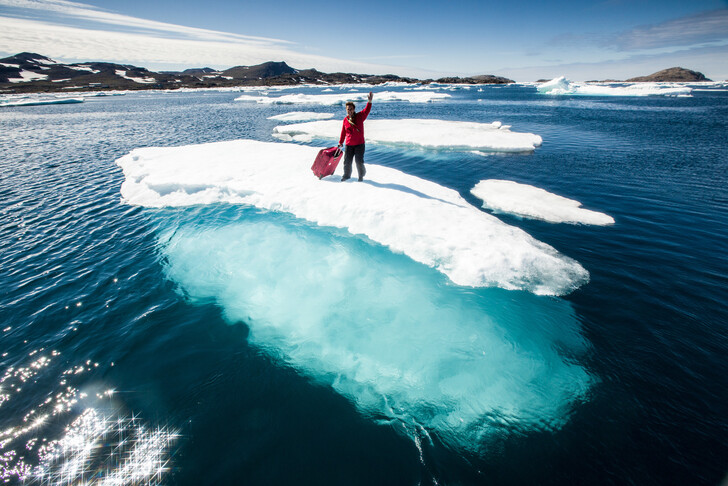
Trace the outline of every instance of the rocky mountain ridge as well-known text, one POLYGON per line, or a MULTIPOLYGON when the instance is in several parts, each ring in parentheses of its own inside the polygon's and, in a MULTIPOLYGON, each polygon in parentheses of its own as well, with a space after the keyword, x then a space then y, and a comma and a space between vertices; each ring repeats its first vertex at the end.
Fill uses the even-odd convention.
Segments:
POLYGON ((515 82, 505 78, 488 75, 465 78, 449 78, 421 80, 393 75, 376 75, 345 73, 324 73, 314 69, 295 69, 282 62, 268 62, 253 66, 236 66, 219 72, 208 67, 187 69, 183 71, 169 71, 155 72, 136 66, 102 62, 90 62, 67 64, 60 63, 40 54, 23 52, 0 60, 0 92, 8 93, 51 92, 70 92, 84 90, 115 90, 162 89, 252 86, 268 86, 310 84, 326 85, 347 84, 380 84, 388 82, 419 83, 427 84, 432 82, 469 84, 510 83, 515 82))
MULTIPOLYGON (((423 80, 393 75, 376 75, 345 73, 326 73, 313 69, 295 69, 282 62, 267 62, 253 66, 236 66, 219 72, 209 67, 187 69, 183 71, 170 71, 154 72, 137 66, 103 62, 90 62, 66 64, 60 63, 40 54, 23 52, 0 60, 0 93, 63 92, 72 93, 76 91, 199 88, 253 86, 273 86, 306 84, 323 85, 354 84, 382 84, 386 82, 460 84, 511 84, 513 80, 492 75, 483 75, 468 77, 449 77, 423 80)), ((625 82, 669 81, 678 82, 710 81, 701 73, 682 68, 675 67, 646 76, 629 79, 625 82)))

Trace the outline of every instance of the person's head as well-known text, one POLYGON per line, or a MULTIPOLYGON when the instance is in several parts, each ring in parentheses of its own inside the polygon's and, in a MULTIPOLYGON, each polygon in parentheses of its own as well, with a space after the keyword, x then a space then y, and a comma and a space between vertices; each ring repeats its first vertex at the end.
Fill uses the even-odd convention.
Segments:
POLYGON ((346 106, 347 115, 351 117, 352 116, 355 114, 355 104, 352 102, 348 102, 347 101, 346 106))

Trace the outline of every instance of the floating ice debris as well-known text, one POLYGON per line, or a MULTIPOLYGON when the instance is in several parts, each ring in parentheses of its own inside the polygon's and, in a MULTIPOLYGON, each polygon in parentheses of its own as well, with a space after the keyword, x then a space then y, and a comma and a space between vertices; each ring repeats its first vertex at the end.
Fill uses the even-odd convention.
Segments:
POLYGON ((620 83, 619 85, 609 84, 594 84, 578 83, 570 81, 562 76, 542 84, 536 86, 539 93, 551 95, 573 95, 596 96, 648 96, 652 95, 683 96, 690 95, 693 89, 686 86, 681 86, 677 87, 673 84, 655 83, 638 83, 630 84, 620 83))
POLYGON ((296 122, 312 120, 323 120, 332 118, 335 114, 328 113, 306 112, 294 111, 296 112, 292 112, 268 117, 268 119, 281 121, 286 122, 296 122))
POLYGON ((382 166, 368 163, 366 180, 362 183, 338 183, 336 174, 320 181, 311 174, 310 167, 319 149, 293 144, 238 140, 234 141, 165 148, 139 148, 116 161, 126 175, 120 192, 128 204, 152 207, 193 205, 225 202, 249 205, 268 210, 286 212, 320 225, 344 228, 353 234, 362 234, 398 253, 403 253, 416 261, 435 268, 446 275, 456 284, 468 286, 496 286, 508 289, 523 289, 539 294, 559 295, 567 293, 588 281, 588 273, 579 263, 558 253, 555 249, 467 203, 457 192, 434 183, 382 166))
POLYGON ((0 107, 30 106, 56 104, 67 104, 82 103, 84 98, 57 98, 45 99, 33 98, 31 99, 21 99, 9 101, 4 101, 0 102, 0 107))
MULTIPOLYGON (((504 152, 531 152, 543 142, 540 136, 530 133, 511 132, 508 125, 504 126, 500 122, 484 123, 427 119, 371 119, 366 122, 366 137, 368 143, 378 143, 402 146, 415 146, 423 148, 458 150, 480 150, 504 152)), ((341 131, 341 120, 332 120, 301 123, 275 127, 273 135, 285 141, 309 141, 316 138, 338 141, 341 131)))
MULTIPOLYGON (((291 94, 275 97, 246 95, 242 95, 234 100, 239 101, 244 101, 255 102, 261 104, 304 104, 335 105, 344 104, 348 101, 361 102, 365 102, 368 96, 368 92, 353 92, 355 93, 331 94, 291 94)), ((405 101, 412 103, 425 103, 445 99, 451 96, 445 93, 429 92, 396 92, 386 91, 375 93, 374 102, 382 102, 405 101)))
MULTIPOLYGON (((249 328, 248 342, 344 396, 366 415, 385 418, 437 433, 440 439, 459 447, 478 448, 493 434, 501 433, 506 422, 511 433, 558 428, 567 422, 570 408, 583 399, 594 379, 576 361, 588 348, 570 304, 564 300, 538 297, 525 292, 509 293, 499 289, 468 289, 445 285, 435 272, 363 241, 296 223, 286 215, 257 215, 252 211, 241 220, 223 225, 185 224, 168 227, 158 237, 166 275, 192 303, 217 303, 230 324, 244 322, 249 328)), ((444 237, 450 228, 442 228, 444 237)))
POLYGON ((527 218, 538 219, 554 223, 564 223, 598 225, 607 225, 614 224, 614 219, 606 214, 581 208, 580 202, 557 195, 536 187, 505 180, 482 180, 471 190, 472 194, 484 201, 483 206, 497 212, 508 213, 527 218))

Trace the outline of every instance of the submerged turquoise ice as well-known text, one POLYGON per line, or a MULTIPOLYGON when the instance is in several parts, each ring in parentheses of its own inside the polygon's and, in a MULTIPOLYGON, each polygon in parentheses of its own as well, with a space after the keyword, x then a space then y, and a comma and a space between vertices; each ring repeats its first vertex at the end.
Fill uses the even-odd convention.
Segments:
POLYGON ((288 215, 248 210, 243 220, 209 224, 183 223, 162 231, 158 239, 167 277, 193 302, 219 304, 228 323, 243 323, 250 328, 249 341, 275 358, 352 400, 360 411, 378 420, 398 420, 408 429, 433 431, 450 444, 477 449, 506 422, 511 431, 560 427, 567 419, 572 405, 585 397, 593 378, 570 358, 581 355, 588 347, 570 305, 561 299, 490 288, 473 289, 452 284, 440 273, 361 238, 305 223, 288 215))

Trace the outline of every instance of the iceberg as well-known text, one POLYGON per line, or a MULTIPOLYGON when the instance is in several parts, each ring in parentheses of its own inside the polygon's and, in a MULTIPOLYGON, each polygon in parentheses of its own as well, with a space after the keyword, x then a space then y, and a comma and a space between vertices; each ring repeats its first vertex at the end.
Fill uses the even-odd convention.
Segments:
MULTIPOLYGON (((371 119, 366 121, 366 142, 403 146, 413 146, 430 149, 467 150, 480 150, 500 152, 530 152, 542 144, 542 139, 538 134, 511 132, 509 127, 498 122, 484 123, 430 119, 371 119)), ((274 127, 274 136, 285 141, 309 141, 317 138, 338 141, 341 131, 341 121, 337 120, 308 122, 274 127)))
POLYGON ((653 95, 674 96, 691 96, 692 88, 685 86, 674 86, 674 84, 656 83, 637 83, 617 86, 606 84, 594 84, 578 83, 570 81, 562 76, 536 86, 539 93, 550 95, 571 95, 594 96, 649 96, 653 95))
POLYGON ((513 214, 525 218, 538 219, 554 223, 566 223, 592 225, 609 225, 614 224, 614 219, 606 214, 581 208, 580 202, 557 195, 536 187, 511 181, 490 179, 480 181, 470 192, 483 201, 483 207, 491 209, 496 212, 513 214))
POLYGON ((394 169, 370 163, 367 167, 367 179, 363 182, 339 183, 336 175, 319 180, 311 174, 310 167, 319 149, 290 143, 276 143, 247 140, 230 141, 166 148, 138 148, 117 160, 125 176, 121 189, 122 198, 129 204, 149 207, 182 206, 218 203, 242 204, 270 211, 284 212, 319 225, 344 229, 354 235, 363 235, 397 253, 403 253, 415 261, 434 268, 447 276, 454 284, 473 287, 499 287, 511 290, 525 290, 542 295, 560 295, 568 293, 588 281, 588 272, 577 262, 559 253, 552 247, 535 239, 522 230, 508 225, 468 203, 455 191, 394 169))
POLYGON ((335 114, 328 113, 306 112, 297 111, 268 117, 268 119, 280 121, 285 122, 296 122, 312 120, 323 120, 332 118, 335 114))
POLYGON ((471 289, 442 284, 440 274, 363 240, 319 229, 282 214, 262 214, 253 210, 208 207, 182 211, 171 225, 168 220, 161 223, 158 245, 166 276, 192 304, 218 304, 228 324, 246 323, 250 331, 247 340, 281 365, 292 367, 311 380, 348 398, 365 417, 391 424, 415 440, 432 433, 453 446, 475 450, 504 433, 526 433, 531 430, 552 430, 565 425, 573 407, 585 399, 595 379, 574 360, 589 350, 569 302, 499 289, 471 289))
MULTIPOLYGON (((351 92, 353 93, 325 94, 300 94, 302 93, 284 95, 276 97, 245 95, 238 96, 234 101, 241 101, 254 102, 260 104, 306 104, 329 105, 343 105, 348 101, 361 102, 365 102, 369 92, 351 92)), ((450 98, 450 94, 431 92, 398 92, 387 91, 375 93, 375 102, 387 102, 404 101, 412 103, 426 103, 450 98)))

